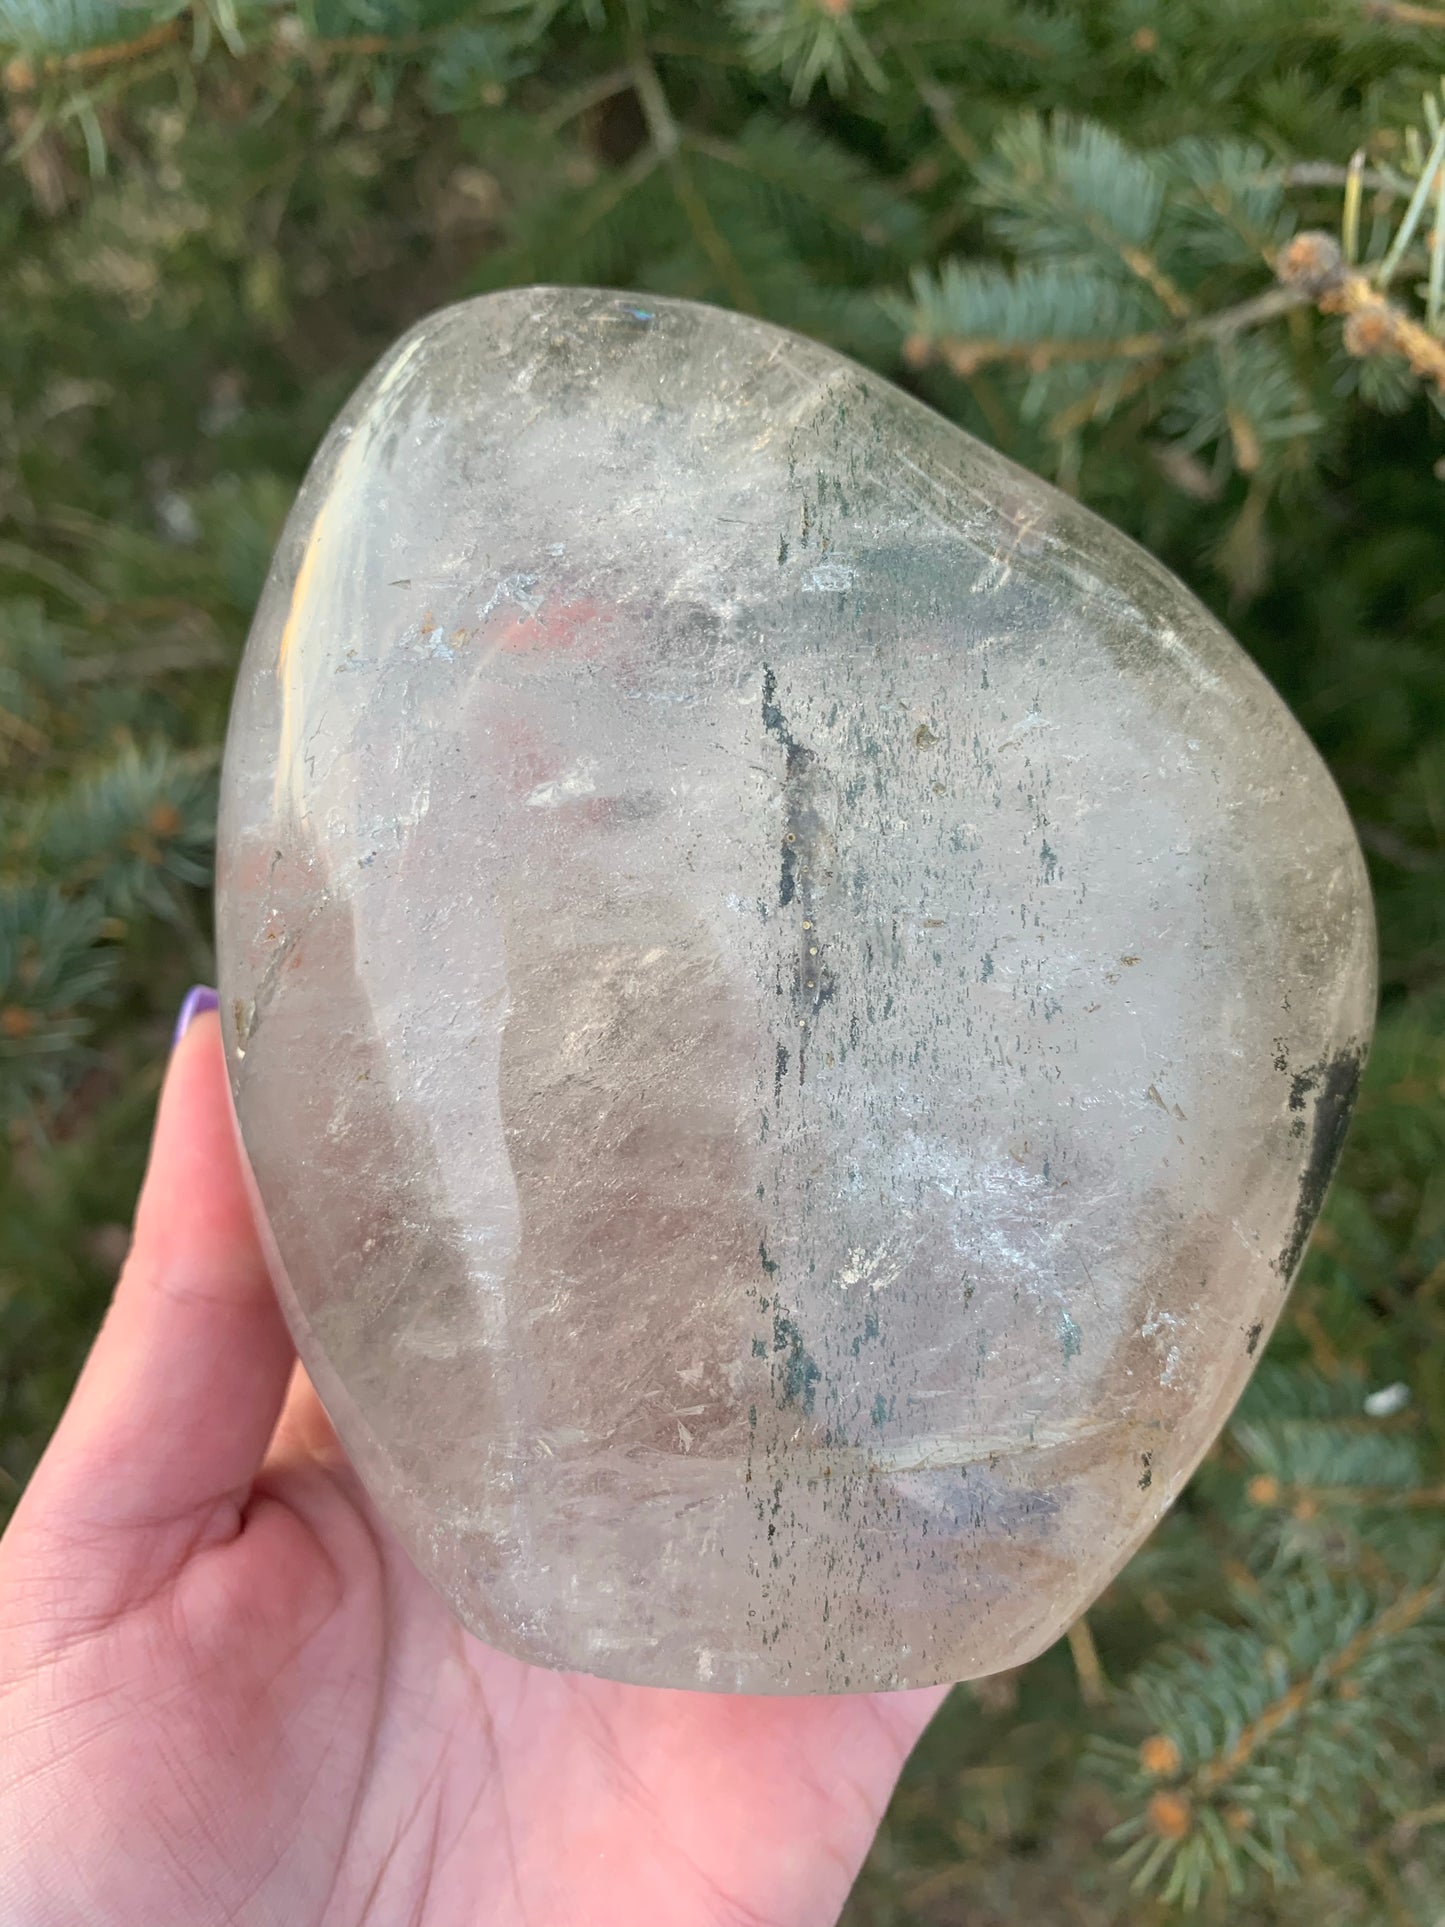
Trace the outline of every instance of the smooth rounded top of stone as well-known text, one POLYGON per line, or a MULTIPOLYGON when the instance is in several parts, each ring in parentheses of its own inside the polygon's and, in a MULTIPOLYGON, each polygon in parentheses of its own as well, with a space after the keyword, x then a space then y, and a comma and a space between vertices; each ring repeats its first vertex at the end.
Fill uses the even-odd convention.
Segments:
POLYGON ((1145 1536, 1219 1430, 1279 1309, 1338 1153, 1374 1013, 1373 921, 1361 855, 1330 777, 1275 693, 1203 606, 1137 545, 870 372, 777 327, 688 303, 583 290, 523 289, 451 307, 419 324, 376 367, 325 440, 284 533, 241 669, 225 765, 218 902, 224 1018, 238 1115, 296 1342, 359 1471, 417 1563, 471 1630, 525 1659, 646 1683, 749 1690, 847 1690, 945 1681, 1020 1663, 1061 1633, 1145 1536))

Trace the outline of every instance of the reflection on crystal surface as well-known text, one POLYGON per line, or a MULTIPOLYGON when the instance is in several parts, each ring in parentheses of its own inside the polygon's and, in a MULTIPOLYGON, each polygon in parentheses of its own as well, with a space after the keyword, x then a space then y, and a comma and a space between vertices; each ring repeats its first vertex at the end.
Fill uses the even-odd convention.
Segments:
POLYGON ((527 1659, 655 1684, 821 1691, 925 1683, 1014 1665, 1057 1637, 1162 1513, 1219 1427, 1277 1311, 1337 1153, 1373 1011, 1373 929, 1363 867, 1343 809, 1314 752, 1264 681, 1197 602, 1133 544, 874 376, 781 330, 694 305, 530 289, 450 308, 414 329, 371 376, 326 441, 285 533, 244 661, 226 759, 220 915, 224 1001, 236 1102, 300 1350, 360 1471, 418 1563, 472 1630, 527 1659))

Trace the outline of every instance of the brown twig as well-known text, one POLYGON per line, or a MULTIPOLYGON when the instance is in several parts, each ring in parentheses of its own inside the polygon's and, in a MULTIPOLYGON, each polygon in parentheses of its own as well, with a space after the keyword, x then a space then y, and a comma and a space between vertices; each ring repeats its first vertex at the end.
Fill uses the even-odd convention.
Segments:
MULTIPOLYGON (((1258 177, 1260 184, 1272 179, 1285 187, 1343 188, 1348 185, 1352 171, 1350 166, 1331 162, 1301 162, 1286 166, 1272 174, 1266 173, 1258 177)), ((1364 167, 1358 174, 1362 188, 1371 191, 1395 194, 1409 194, 1410 184, 1382 169, 1364 167)))
POLYGON ((1109 1687, 1086 1614, 1081 1616, 1068 1628, 1067 1639, 1079 1682, 1081 1699, 1086 1706, 1097 1707, 1107 1703, 1109 1696, 1109 1687))
POLYGON ((1105 360, 1143 360, 1164 357, 1205 340, 1224 340, 1305 304, 1308 295, 1279 286, 1210 315, 1195 318, 1176 328, 1153 330, 1110 339, 1008 341, 988 338, 932 339, 919 333, 909 338, 903 349, 910 366, 926 366, 935 356, 961 376, 968 377, 989 363, 1012 361, 1035 373, 1057 364, 1105 360))
POLYGON ((14 57, 6 64, 0 77, 6 89, 13 93, 32 93, 43 79, 90 72, 144 57, 176 43, 182 36, 184 21, 179 17, 159 24, 127 40, 45 57, 37 63, 22 55, 14 57))

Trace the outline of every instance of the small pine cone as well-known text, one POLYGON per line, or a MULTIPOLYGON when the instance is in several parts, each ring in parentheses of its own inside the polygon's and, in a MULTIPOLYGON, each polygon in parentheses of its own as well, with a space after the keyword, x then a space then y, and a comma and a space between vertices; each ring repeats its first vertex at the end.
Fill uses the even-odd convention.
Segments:
POLYGON ((1344 271, 1343 255, 1337 242, 1326 232, 1315 230, 1302 232, 1293 238, 1280 254, 1276 270, 1278 278, 1282 284, 1316 298, 1326 293, 1339 283, 1344 271))

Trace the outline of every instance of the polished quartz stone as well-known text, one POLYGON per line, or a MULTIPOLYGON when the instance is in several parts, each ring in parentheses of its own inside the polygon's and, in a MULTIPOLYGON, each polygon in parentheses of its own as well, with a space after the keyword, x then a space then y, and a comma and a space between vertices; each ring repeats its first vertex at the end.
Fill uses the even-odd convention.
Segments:
POLYGON ((526 1659, 642 1683, 763 1691, 863 1689, 948 1680, 1017 1664, 1057 1637, 1148 1534, 1224 1421, 1279 1310, 1338 1152, 1373 1014, 1373 919, 1358 846, 1327 772, 1272 690, 1200 604, 1129 540, 867 371, 780 329, 692 304, 575 290, 517 290, 450 308, 418 325, 364 382, 319 453, 282 539, 241 672, 225 766, 219 913, 224 1018, 237 1109, 296 1342, 361 1476, 420 1568, 477 1635, 526 1659))

